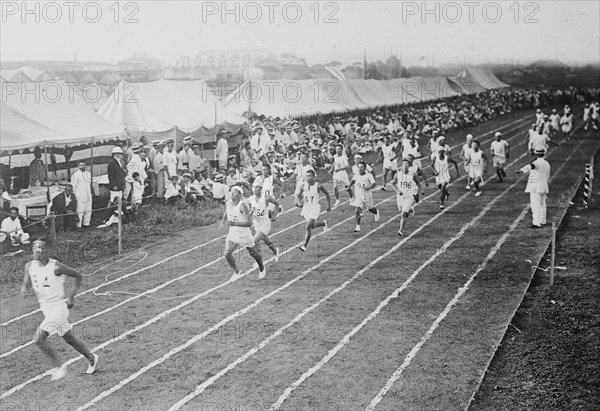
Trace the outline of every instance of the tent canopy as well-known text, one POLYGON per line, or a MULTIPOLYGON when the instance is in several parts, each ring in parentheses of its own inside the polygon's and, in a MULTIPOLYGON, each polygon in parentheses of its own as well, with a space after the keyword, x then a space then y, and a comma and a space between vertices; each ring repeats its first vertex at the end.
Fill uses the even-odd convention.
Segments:
POLYGON ((3 151, 31 148, 38 145, 50 144, 54 145, 90 143, 92 139, 96 141, 105 141, 114 139, 123 135, 122 131, 108 122, 94 111, 89 104, 82 100, 74 90, 62 82, 41 82, 24 85, 3 83, 2 88, 2 118, 0 131, 3 151))

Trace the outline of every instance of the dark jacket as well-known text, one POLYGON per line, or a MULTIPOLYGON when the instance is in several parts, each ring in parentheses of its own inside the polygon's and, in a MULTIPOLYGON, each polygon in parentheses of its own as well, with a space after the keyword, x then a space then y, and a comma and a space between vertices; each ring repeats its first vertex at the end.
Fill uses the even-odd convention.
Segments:
POLYGON ((120 191, 124 190, 126 173, 124 169, 121 166, 117 159, 113 157, 108 164, 108 168, 109 190, 111 191, 120 191), (118 188, 115 190, 114 187, 118 188))
POLYGON ((52 205, 50 209, 52 211, 56 214, 64 214, 68 211, 76 212, 77 202, 75 195, 71 193, 71 201, 67 207, 65 193, 63 192, 55 196, 52 200, 52 205))

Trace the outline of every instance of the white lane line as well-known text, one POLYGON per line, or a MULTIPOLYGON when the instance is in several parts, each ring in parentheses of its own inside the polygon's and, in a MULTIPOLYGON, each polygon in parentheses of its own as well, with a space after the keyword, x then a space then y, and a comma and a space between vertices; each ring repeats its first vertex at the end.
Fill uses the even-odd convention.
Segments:
MULTIPOLYGON (((103 348, 126 337, 132 333, 140 330, 158 321, 173 312, 218 289, 219 289, 233 281, 229 280, 227 282, 208 290, 156 316, 142 324, 125 332, 120 335, 101 344, 93 348, 91 351, 94 352, 103 348)), ((50 371, 37 375, 1 394, 0 399, 1 400, 13 394, 28 385, 46 376, 50 375, 50 371)), ((83 356, 78 356, 67 361, 67 366, 83 358, 83 356)), ((344 223, 354 219, 354 217, 351 217, 338 223, 330 228, 331 229, 336 227, 344 223)), ((424 198, 426 199, 438 194, 436 191, 424 198)), ((391 200, 395 198, 394 196, 379 203, 380 204, 391 200)), ((296 248, 298 246, 290 247, 284 254, 296 248)), ((465 178, 463 176, 451 184, 453 184, 465 178)), ((254 270, 250 270, 243 274, 244 276, 254 270)), ((319 233, 312 237, 320 236, 323 233, 319 233)), ((516 135, 510 138, 510 139, 518 137, 516 135)), ((269 262, 274 259, 270 259, 266 261, 269 262)))
MULTIPOLYGON (((509 228, 500 238, 495 245, 490 251, 484 260, 463 286, 459 289, 453 298, 432 324, 428 331, 423 335, 421 339, 411 350, 406 356, 403 362, 394 372, 379 392, 371 401, 365 410, 373 411, 394 384, 400 377, 403 372, 410 364, 421 348, 429 339, 441 322, 448 314, 462 296, 468 289, 475 278, 486 266, 498 251, 509 236, 525 216, 530 208, 527 205, 513 222, 509 228)), ((585 140, 582 140, 575 151, 574 149, 567 158, 554 173, 548 182, 551 182, 560 172, 576 151, 578 151, 585 140)))
MULTIPOLYGON (((172 279, 153 288, 124 300, 112 306, 72 323, 74 326, 85 322, 114 310, 136 299, 150 295, 176 282, 184 279, 199 272, 200 271, 221 261, 222 257, 218 258, 188 273, 172 279)), ((4 353, 0 354, 0 359, 3 359, 33 344, 33 341, 28 341, 4 353)), ((152 268, 152 265, 132 273, 86 291, 80 294, 84 294, 99 288, 104 287, 112 283, 147 269, 152 268)), ((165 261, 211 243, 217 240, 224 238, 226 236, 221 237, 190 249, 164 260, 165 261)), ((301 221, 295 224, 277 232, 272 235, 272 237, 292 229, 305 223, 301 221)), ((345 200, 339 206, 346 204, 349 200, 345 200)), ((297 208, 297 206, 286 211, 288 212, 297 208)), ((239 249, 234 252, 237 253, 243 251, 239 249)), ((153 265, 154 266, 160 264, 160 262, 153 265)), ((490 132, 483 135, 492 134, 490 132)), ((456 148, 459 144, 452 147, 456 148)), ((518 136, 514 136, 510 139, 517 137, 518 136)), ((287 252, 282 253, 282 255, 286 254, 287 252)), ((40 310, 38 309, 32 313, 40 310)), ((324 212, 320 214, 326 214, 324 212)))
MULTIPOLYGON (((73 326, 83 323, 101 315, 105 314, 139 298, 147 296, 157 292, 175 282, 182 280, 199 272, 204 269, 221 261, 224 257, 220 257, 197 268, 192 271, 175 278, 169 280, 153 288, 128 298, 116 304, 96 313, 72 323, 73 326)), ((7 352, 0 354, 0 359, 3 359, 33 344, 35 341, 29 341, 20 345, 7 352)), ((272 238, 305 223, 302 221, 272 234, 272 238)), ((238 249, 233 253, 236 254, 244 251, 244 249, 238 249)), ((346 200, 339 205, 343 205, 350 201, 346 200)), ((51 335, 56 334, 53 331, 51 335)))
MULTIPOLYGON (((211 385, 230 371, 259 351, 290 327, 302 319, 302 318, 343 289, 384 258, 396 250, 411 238, 436 220, 448 210, 460 203, 470 195, 470 193, 464 194, 445 210, 435 215, 416 229, 408 236, 401 241, 385 254, 379 257, 331 292, 321 299, 309 307, 305 309, 292 320, 266 338, 259 344, 201 384, 197 386, 195 390, 173 405, 169 410, 177 410, 188 402, 202 393, 211 385)), ((488 211, 495 202, 516 184, 515 183, 500 194, 491 202, 487 205, 482 214, 468 224, 461 231, 460 236, 486 212, 488 211)), ((365 237, 369 235, 400 217, 397 214, 381 226, 367 233, 365 237)), ((196 336, 178 348, 185 349, 203 336, 196 336)), ((157 360, 157 365, 163 362, 175 353, 167 353, 161 359, 157 360)), ((310 269, 310 271, 329 261, 334 254, 310 269)), ((510 164, 516 163, 521 158, 529 153, 525 153, 510 164)))
POLYGON ((490 250, 488 254, 482 263, 478 267, 468 280, 458 291, 442 312, 436 319, 428 330, 421 339, 411 350, 406 356, 401 366, 397 368, 384 386, 379 392, 371 401, 365 410, 373 411, 393 385, 400 377, 403 372, 410 364, 412 360, 417 354, 421 348, 429 339, 441 322, 448 314, 461 297, 468 289, 470 285, 478 274, 486 267, 488 262, 494 257, 504 243, 521 221, 527 214, 529 207, 525 207, 517 218, 513 222, 509 228, 500 238, 494 246, 490 250))
MULTIPOLYGON (((84 291, 76 295, 76 297, 90 293, 127 278, 153 268, 170 260, 222 239, 227 235, 223 235, 214 239, 181 252, 161 260, 149 266, 141 268, 133 272, 107 282, 84 291)), ((39 308, 28 313, 18 316, 0 324, 0 326, 6 326, 19 320, 42 311, 39 308)), ((523 119, 517 120, 497 128, 493 128, 493 130, 500 130, 518 123, 523 123, 529 119, 525 118, 523 119)), ((522 127, 522 125, 519 125, 504 131, 507 133, 522 127)), ((284 214, 295 210, 298 208, 294 206, 281 214, 284 214)), ((451 147, 455 148, 460 146, 465 143, 462 142, 451 147)), ((481 135, 483 137, 492 133, 492 130, 481 135)), ((0 358, 4 358, 1 355, 0 358)))
MULTIPOLYGON (((270 410, 278 410, 296 388, 313 375, 342 349, 346 345, 350 342, 351 337, 360 331, 364 326, 378 315, 380 311, 384 308, 404 290, 424 268, 440 256, 453 243, 460 238, 466 231, 480 220, 502 196, 522 181, 523 177, 517 179, 514 183, 497 196, 472 220, 461 228, 461 229, 454 237, 449 240, 433 255, 411 274, 403 284, 384 300, 359 324, 339 341, 337 345, 333 348, 314 366, 308 370, 281 394, 277 401, 270 408, 270 410)), ((368 269, 398 249, 402 244, 398 244, 372 262, 361 271, 368 269)), ((510 163, 507 168, 517 163, 520 159, 530 153, 526 152, 510 163)), ((575 149, 563 163, 556 173, 562 169, 576 151, 575 149)), ((469 195, 468 193, 460 197, 459 201, 469 195)), ((580 147, 584 140, 577 146, 580 147)))

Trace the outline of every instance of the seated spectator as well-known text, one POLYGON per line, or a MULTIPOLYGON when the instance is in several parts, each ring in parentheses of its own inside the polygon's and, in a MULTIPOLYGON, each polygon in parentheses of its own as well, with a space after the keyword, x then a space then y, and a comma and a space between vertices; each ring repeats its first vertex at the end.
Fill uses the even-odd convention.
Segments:
POLYGON ((221 173, 214 176, 214 182, 212 186, 212 194, 214 199, 223 203, 230 198, 229 187, 223 183, 224 177, 221 173))
POLYGON ((11 198, 8 191, 5 185, 4 179, 0 179, 0 207, 3 211, 5 209, 9 206, 11 198))
POLYGON ((164 197, 165 199, 165 203, 172 206, 176 204, 182 197, 180 184, 178 183, 179 177, 175 175, 170 177, 170 181, 166 182, 166 189, 164 197))
POLYGON ((5 243, 9 238, 12 246, 26 245, 30 244, 29 238, 30 238, 29 234, 24 232, 22 228, 19 216, 19 211, 17 207, 11 207, 9 217, 7 217, 1 222, 0 229, 0 243, 5 243))
POLYGON ((64 191, 53 198, 50 205, 50 214, 56 215, 56 226, 55 224, 56 231, 70 230, 75 228, 78 220, 77 209, 77 201, 73 192, 73 187, 71 184, 67 184, 64 191))
POLYGON ((182 193, 185 199, 186 203, 192 204, 196 204, 198 200, 204 199, 204 194, 200 187, 200 185, 198 181, 194 179, 191 173, 184 173, 182 176, 183 180, 181 184, 182 188, 182 193))

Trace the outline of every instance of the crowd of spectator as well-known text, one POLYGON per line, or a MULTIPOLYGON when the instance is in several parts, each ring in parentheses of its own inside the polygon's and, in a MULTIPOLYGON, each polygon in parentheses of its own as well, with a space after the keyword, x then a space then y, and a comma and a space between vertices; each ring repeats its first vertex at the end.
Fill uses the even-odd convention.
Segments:
MULTIPOLYGON (((378 152, 385 138, 394 139, 404 138, 419 141, 477 124, 514 111, 594 100, 598 101, 599 89, 582 89, 523 90, 513 89, 492 90, 475 95, 462 95, 442 100, 337 114, 329 114, 293 119, 255 117, 250 120, 249 133, 243 135, 240 143, 232 147, 229 131, 222 129, 218 132, 214 158, 209 160, 204 155, 201 144, 186 136, 181 147, 177 150, 173 139, 149 143, 146 137, 141 137, 140 144, 132 145, 126 142, 113 148, 108 166, 109 210, 102 227, 107 227, 118 221, 116 206, 118 196, 124 200, 123 213, 134 215, 147 202, 159 202, 168 205, 185 204, 192 206, 202 203, 209 198, 222 203, 229 198, 229 188, 234 185, 250 186, 254 179, 272 175, 277 196, 282 196, 285 179, 295 175, 297 165, 309 163, 316 169, 327 169, 331 164, 337 145, 342 144, 348 157, 378 152)), ((86 162, 81 162, 65 191, 53 199, 49 210, 60 217, 57 221, 57 229, 87 228, 90 224, 92 198, 86 162)))

